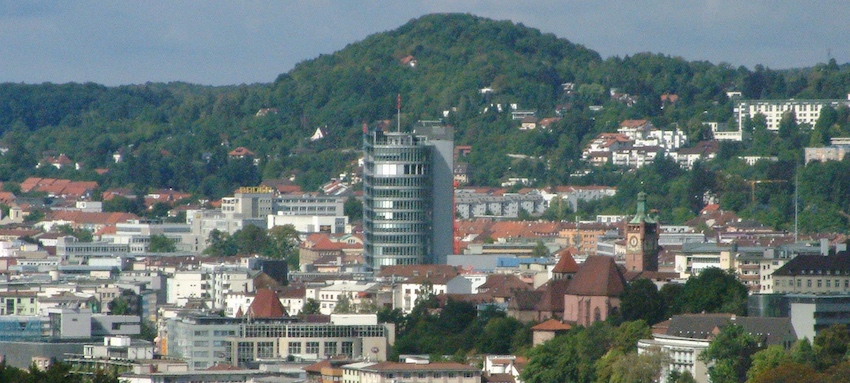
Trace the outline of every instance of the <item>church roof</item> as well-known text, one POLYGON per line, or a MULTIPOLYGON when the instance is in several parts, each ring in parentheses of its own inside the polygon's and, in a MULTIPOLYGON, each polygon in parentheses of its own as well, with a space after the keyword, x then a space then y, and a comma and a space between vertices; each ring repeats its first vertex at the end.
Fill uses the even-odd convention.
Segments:
POLYGON ((566 295, 593 296, 617 296, 624 291, 625 284, 625 280, 620 270, 617 266, 612 257, 604 256, 589 256, 579 269, 575 276, 567 288, 566 295))
POLYGON ((284 308, 277 296, 275 292, 269 289, 259 289, 253 301, 249 307, 247 315, 254 318, 277 318, 286 316, 284 308))
POLYGON ((553 273, 576 273, 579 268, 573 257, 570 249, 567 249, 560 252, 560 256, 559 260, 553 269, 553 273))

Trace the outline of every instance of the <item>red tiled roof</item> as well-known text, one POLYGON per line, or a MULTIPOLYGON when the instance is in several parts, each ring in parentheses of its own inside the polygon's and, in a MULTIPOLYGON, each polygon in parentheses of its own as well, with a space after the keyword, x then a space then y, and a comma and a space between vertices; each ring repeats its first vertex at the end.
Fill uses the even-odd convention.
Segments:
POLYGON ((244 147, 240 147, 242 146, 236 148, 228 153, 228 156, 233 157, 255 156, 255 154, 251 151, 244 147))
POLYGON ((488 276, 486 282, 479 287, 479 292, 485 292, 498 297, 512 297, 516 291, 522 291, 531 290, 532 288, 529 284, 524 282, 516 276, 511 274, 493 274, 488 276))
POLYGON ((620 125, 620 127, 629 128, 636 128, 644 125, 648 123, 648 120, 643 119, 641 120, 636 120, 631 119, 627 120, 624 120, 620 125))
POLYGON ((532 331, 563 331, 570 330, 571 326, 556 319, 551 319, 532 327, 532 331))
POLYGON ((129 220, 134 220, 140 218, 136 215, 131 213, 111 212, 100 213, 92 212, 70 211, 53 211, 48 214, 48 220, 59 220, 70 221, 79 224, 112 225, 125 222, 129 220))
POLYGON ((572 255, 572 249, 566 249, 561 251, 559 260, 553 269, 553 273, 577 273, 579 269, 578 265, 575 261, 572 255))
POLYGON ((286 316, 284 308, 274 291, 267 289, 259 289, 253 301, 247 311, 249 317, 258 318, 278 318, 286 316))
POLYGON ((566 291, 566 295, 591 296, 617 296, 623 292, 626 283, 621 271, 617 266, 612 257, 604 256, 589 256, 579 269, 566 291))

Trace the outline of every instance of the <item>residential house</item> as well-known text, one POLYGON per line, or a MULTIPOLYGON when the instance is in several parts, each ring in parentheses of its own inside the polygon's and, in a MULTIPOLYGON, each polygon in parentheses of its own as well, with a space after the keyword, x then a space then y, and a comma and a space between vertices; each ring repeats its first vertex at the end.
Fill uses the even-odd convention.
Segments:
POLYGON ((549 319, 531 328, 533 336, 533 346, 537 346, 555 338, 558 335, 564 334, 572 328, 572 326, 557 319, 549 319))

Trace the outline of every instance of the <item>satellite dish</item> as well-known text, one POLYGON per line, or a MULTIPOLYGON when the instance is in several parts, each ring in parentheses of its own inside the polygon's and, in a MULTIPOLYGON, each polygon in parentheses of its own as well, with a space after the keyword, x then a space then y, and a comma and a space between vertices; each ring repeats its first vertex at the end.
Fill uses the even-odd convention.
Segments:
POLYGON ((379 352, 379 348, 377 347, 372 347, 371 350, 372 353, 377 353, 379 352))

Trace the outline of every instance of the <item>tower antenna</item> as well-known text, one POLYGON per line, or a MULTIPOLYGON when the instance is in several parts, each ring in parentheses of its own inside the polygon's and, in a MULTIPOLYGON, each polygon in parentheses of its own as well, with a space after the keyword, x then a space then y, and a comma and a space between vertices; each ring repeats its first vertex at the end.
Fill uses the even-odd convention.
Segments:
POLYGON ((397 95, 397 132, 400 132, 400 116, 401 100, 401 96, 399 92, 397 95))

